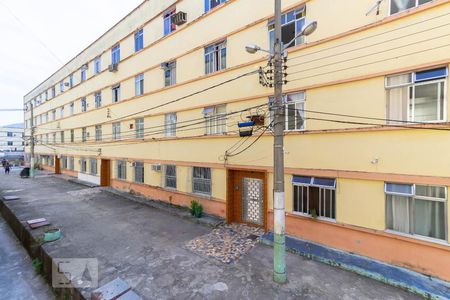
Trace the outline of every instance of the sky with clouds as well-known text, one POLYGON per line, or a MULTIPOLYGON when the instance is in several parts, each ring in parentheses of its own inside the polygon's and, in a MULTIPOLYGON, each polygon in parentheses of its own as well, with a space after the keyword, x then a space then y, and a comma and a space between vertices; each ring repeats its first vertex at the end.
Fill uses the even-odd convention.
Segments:
MULTIPOLYGON (((52 74, 66 62, 70 60, 132 10, 144 0, 79 0, 75 1, 63 0, 0 0, 0 35, 2 39, 0 50, 0 109, 23 108, 23 96, 52 74)), ((0 126, 23 122, 23 112, 0 112, 0 126)))

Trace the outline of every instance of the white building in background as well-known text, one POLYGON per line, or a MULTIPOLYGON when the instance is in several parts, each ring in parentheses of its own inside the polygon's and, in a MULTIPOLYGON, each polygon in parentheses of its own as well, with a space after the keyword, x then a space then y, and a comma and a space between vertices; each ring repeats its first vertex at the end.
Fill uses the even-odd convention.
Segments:
MULTIPOLYGON (((5 126, 0 128, 0 153, 20 152, 24 152, 24 131, 23 124, 21 123, 19 124, 14 124, 5 126)), ((1 153, 0 156, 4 156, 1 153)))

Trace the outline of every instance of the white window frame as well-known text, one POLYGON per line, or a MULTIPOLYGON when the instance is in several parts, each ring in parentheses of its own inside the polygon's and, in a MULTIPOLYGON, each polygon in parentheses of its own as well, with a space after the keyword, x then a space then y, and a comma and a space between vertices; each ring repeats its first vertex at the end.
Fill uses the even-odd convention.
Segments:
POLYGON ((95 141, 102 141, 102 125, 96 125, 95 128, 95 141))
POLYGON ((205 74, 208 75, 227 68, 227 62, 226 64, 228 54, 227 51, 227 40, 222 41, 211 45, 206 46, 204 51, 205 51, 204 57, 205 70, 205 74), (225 52, 225 58, 222 57, 222 53, 223 49, 225 52), (206 61, 209 60, 209 62, 206 61))
POLYGON ((134 171, 133 173, 134 177, 134 182, 142 184, 145 183, 145 166, 144 162, 138 161, 136 162, 134 162, 134 167, 133 165, 134 171), (138 176, 136 176, 139 169, 143 170, 142 171, 142 179, 141 177, 139 181, 138 179, 138 176))
POLYGON ((135 124, 136 138, 139 139, 143 139, 145 135, 144 122, 144 118, 137 118, 139 119, 135 119, 135 124))
POLYGON ((193 167, 191 177, 192 175, 192 191, 194 194, 198 194, 207 196, 211 196, 212 194, 212 169, 207 167, 193 167), (209 174, 210 178, 209 179, 205 178, 198 178, 194 177, 195 172, 195 168, 199 168, 204 169, 204 170, 209 169, 209 174), (208 184, 209 186, 209 192, 208 192, 196 190, 194 189, 196 181, 199 183, 204 184, 208 184))
MULTIPOLYGON (((414 120, 415 104, 414 106, 415 96, 415 91, 417 86, 426 85, 436 83, 445 85, 443 86, 444 93, 443 98, 444 104, 440 103, 441 99, 441 90, 442 89, 438 88, 438 103, 437 112, 438 118, 442 113, 443 119, 441 120, 437 120, 419 121, 422 123, 428 123, 447 122, 448 117, 447 114, 448 96, 447 87, 447 83, 449 76, 447 67, 447 73, 445 77, 432 77, 427 80, 420 81, 416 81, 416 72, 411 72, 396 74, 385 76, 385 87, 386 91, 403 87, 407 87, 407 100, 408 102, 406 110, 407 116, 407 120, 400 120, 406 122, 419 122, 414 120), (409 75, 409 82, 401 84, 393 85, 389 85, 388 82, 389 78, 404 75, 409 75), (413 97, 411 97, 411 87, 413 92, 413 97), (412 104, 412 115, 410 108, 412 104), (441 107, 443 107, 443 112, 441 111, 441 107)), ((386 116, 389 120, 389 103, 387 98, 386 105, 386 116)), ((387 123, 395 123, 395 121, 391 122, 387 121, 387 123)), ((428 70, 436 69, 432 68, 428 70)), ((387 97, 389 98, 389 94, 387 97)))
POLYGON ((144 75, 143 73, 138 75, 135 78, 135 96, 142 96, 144 93, 144 75))
POLYGON ((410 8, 404 9, 406 10, 399 11, 395 13, 393 13, 391 12, 392 4, 392 0, 389 0, 388 7, 388 14, 389 16, 401 13, 409 10, 414 9, 418 7, 426 4, 430 2, 432 2, 432 0, 429 1, 429 2, 421 4, 419 4, 419 0, 415 0, 415 6, 410 8))
POLYGON ((177 169, 176 165, 165 165, 164 168, 164 187, 169 189, 173 189, 176 190, 177 188, 177 169), (168 175, 167 172, 168 167, 173 167, 175 172, 175 175, 168 175), (175 184, 175 187, 167 185, 168 180, 174 180, 175 184))
MULTIPOLYGON (((441 187, 445 188, 445 199, 439 198, 416 195, 416 185, 424 186, 428 186, 424 184, 399 183, 389 182, 385 182, 384 188, 385 198, 385 205, 386 209, 385 216, 385 231, 391 233, 407 237, 409 237, 427 241, 448 245, 448 207, 448 186, 432 185, 427 185, 430 186, 441 187), (444 225, 445 235, 444 239, 435 238, 414 233, 409 233, 398 231, 391 229, 387 228, 387 195, 400 196, 410 198, 414 201, 416 199, 429 201, 444 202, 444 225), (391 183, 395 184, 412 186, 412 194, 399 193, 387 191, 387 184, 391 184, 391 183)), ((408 207, 408 218, 410 218, 409 209, 408 207)), ((412 209, 414 210, 414 203, 412 209)), ((411 213, 414 215, 414 211, 411 213)), ((411 219, 408 220, 411 221, 411 219)))
POLYGON ((116 123, 112 123, 112 139, 115 140, 119 140, 121 135, 121 123, 119 122, 114 122, 116 123))
POLYGON ((217 105, 212 107, 208 107, 204 108, 203 112, 205 120, 205 135, 211 135, 226 134, 227 130, 227 122, 226 118, 227 114, 226 109, 226 105, 224 104, 222 105, 217 105), (218 112, 219 108, 223 108, 224 112, 218 112))
MULTIPOLYGON (((295 132, 306 131, 306 92, 304 91, 298 91, 300 92, 291 93, 283 95, 282 99, 283 105, 285 112, 284 131, 289 132, 295 132), (301 128, 288 129, 289 121, 289 105, 293 105, 294 103, 296 111, 300 113, 300 115, 303 119, 303 123, 301 128), (288 101, 289 95, 298 95, 303 94, 303 98, 293 101, 288 101), (302 108, 297 108, 298 104, 302 106, 302 108)), ((274 120, 273 110, 271 109, 273 105, 274 97, 269 97, 270 117, 270 121, 271 125, 274 120)), ((294 123, 297 124, 297 120, 298 116, 296 112, 294 123)))
MULTIPOLYGON (((298 23, 303 20, 303 23, 305 23, 306 17, 306 6, 301 6, 282 14, 281 27, 288 25, 294 22, 295 22, 295 36, 300 32, 302 28, 298 28, 298 23), (292 12, 294 12, 294 19, 290 21, 283 22, 283 18, 287 20, 287 15, 292 12), (295 17, 298 13, 302 14, 302 17, 301 17, 297 19, 295 17)), ((272 40, 271 36, 274 35, 274 19, 270 19, 268 23, 268 31, 269 37, 268 41, 269 43, 268 48, 272 50, 273 50, 274 44, 272 40)), ((304 36, 300 36, 302 37, 299 37, 294 41, 290 47, 292 47, 300 45, 306 43, 306 37, 304 36)))
POLYGON ((166 137, 171 137, 176 136, 177 122, 177 114, 175 113, 167 113, 169 114, 165 114, 165 121, 164 132, 166 137))

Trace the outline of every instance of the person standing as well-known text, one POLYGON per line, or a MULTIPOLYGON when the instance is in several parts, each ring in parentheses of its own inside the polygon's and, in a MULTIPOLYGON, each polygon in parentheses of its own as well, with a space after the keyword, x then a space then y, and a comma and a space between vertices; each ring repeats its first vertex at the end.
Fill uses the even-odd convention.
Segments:
POLYGON ((9 176, 10 170, 10 166, 9 162, 6 162, 5 167, 5 174, 8 174, 9 176))

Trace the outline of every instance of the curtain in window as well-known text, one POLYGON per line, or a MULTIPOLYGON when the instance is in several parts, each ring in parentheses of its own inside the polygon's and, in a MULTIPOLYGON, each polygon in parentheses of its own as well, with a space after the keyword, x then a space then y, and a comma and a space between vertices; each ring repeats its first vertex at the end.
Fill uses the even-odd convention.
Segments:
POLYGON ((411 198, 406 197, 402 196, 392 195, 387 195, 387 227, 393 230, 405 233, 411 233, 409 221, 409 217, 411 208, 411 202, 412 202, 411 198))
POLYGON ((442 239, 445 239, 445 202, 434 201, 415 199, 414 216, 414 233, 419 235, 442 239))
MULTIPOLYGON (((404 121, 408 120, 407 116, 408 100, 408 87, 398 87, 400 88, 395 88, 388 90, 388 101, 387 114, 388 112, 387 118, 390 120, 400 120, 404 121)), ((388 121, 389 124, 402 124, 402 122, 388 121)))

